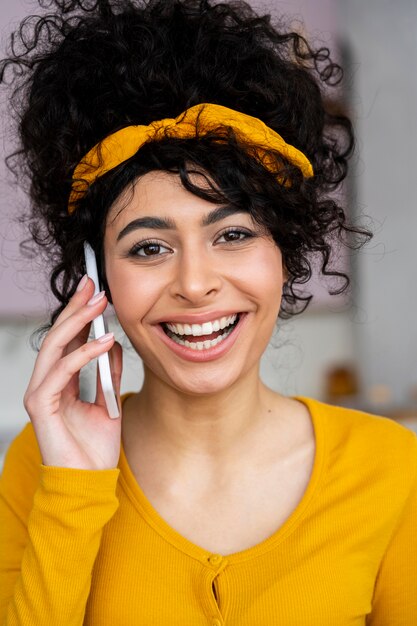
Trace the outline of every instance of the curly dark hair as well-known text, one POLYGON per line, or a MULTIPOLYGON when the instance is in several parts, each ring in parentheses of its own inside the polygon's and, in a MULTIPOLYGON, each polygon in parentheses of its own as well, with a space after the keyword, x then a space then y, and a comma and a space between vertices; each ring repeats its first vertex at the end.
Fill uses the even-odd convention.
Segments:
POLYGON ((51 315, 51 325, 68 302, 83 272, 83 241, 88 240, 95 249, 104 275, 102 245, 106 216, 112 204, 137 177, 154 169, 178 173, 185 188, 206 200, 243 206, 259 224, 266 226, 281 250, 288 277, 284 287, 280 318, 305 310, 312 297, 297 288, 312 277, 312 255, 321 255, 321 273, 338 281, 331 293, 339 294, 349 286, 348 275, 331 267, 330 260, 333 244, 337 241, 358 249, 372 234, 348 222, 342 206, 328 193, 336 189, 347 175, 347 162, 354 145, 352 127, 348 117, 331 112, 324 91, 341 80, 341 67, 330 60, 328 48, 313 49, 303 36, 279 25, 272 25, 270 15, 258 15, 244 0, 216 3, 210 0, 38 0, 45 14, 27 17, 12 36, 9 55, 0 65, 0 79, 13 87, 12 101, 17 117, 20 144, 8 162, 14 172, 30 181, 30 233, 52 263, 51 288, 61 305, 51 315), (305 180, 298 169, 272 150, 280 180, 238 141, 232 129, 227 129, 227 140, 217 142, 214 134, 188 139, 166 139, 146 144, 133 157, 96 181, 71 216, 67 211, 74 167, 91 148, 109 134, 128 125, 146 124, 158 119, 177 116, 188 107, 204 102, 217 103, 259 118, 309 158, 314 168, 314 177, 305 180), (194 170, 206 172, 213 185, 199 188, 189 177, 194 170), (292 181, 290 185, 282 184, 282 178, 292 181))

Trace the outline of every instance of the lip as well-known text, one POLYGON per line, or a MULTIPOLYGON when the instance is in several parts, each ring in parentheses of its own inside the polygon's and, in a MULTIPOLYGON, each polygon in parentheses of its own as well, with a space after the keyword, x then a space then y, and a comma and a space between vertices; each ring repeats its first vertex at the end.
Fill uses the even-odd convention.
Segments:
MULTIPOLYGON (((246 324, 248 317, 248 313, 242 313, 238 323, 228 337, 212 348, 201 350, 194 350, 188 347, 178 344, 167 336, 160 324, 155 326, 155 329, 163 343, 173 352, 180 357, 188 361, 197 362, 206 362, 220 358, 230 350, 236 341, 240 333, 246 324)), ((215 318, 208 318, 204 321, 207 321, 215 318)))
POLYGON ((226 317, 237 314, 241 314, 245 315, 246 312, 239 311, 235 309, 231 310, 213 311, 203 313, 195 313, 174 315, 169 318, 162 318, 153 323, 156 324, 170 323, 189 324, 201 324, 205 322, 213 321, 221 318, 222 317, 226 317))

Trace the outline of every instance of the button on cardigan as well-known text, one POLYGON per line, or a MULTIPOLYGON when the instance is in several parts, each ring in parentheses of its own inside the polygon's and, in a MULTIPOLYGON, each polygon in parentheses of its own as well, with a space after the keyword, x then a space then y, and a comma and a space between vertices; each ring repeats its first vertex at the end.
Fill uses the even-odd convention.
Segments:
POLYGON ((28 424, 10 446, 5 462, 0 491, 0 622, 1 626, 257 626, 412 626, 417 623, 417 435, 391 420, 348 409, 338 408, 307 398, 298 398, 310 411, 316 442, 315 458, 310 481, 297 507, 272 536, 251 548, 229 555, 213 554, 183 537, 157 513, 136 482, 122 448, 118 468, 94 471, 43 466, 32 425, 28 424))

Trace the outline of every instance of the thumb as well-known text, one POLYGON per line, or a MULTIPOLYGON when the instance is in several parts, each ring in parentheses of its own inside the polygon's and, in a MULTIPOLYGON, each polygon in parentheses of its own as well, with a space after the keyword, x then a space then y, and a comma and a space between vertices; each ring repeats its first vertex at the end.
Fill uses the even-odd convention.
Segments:
POLYGON ((123 367, 123 351, 120 344, 116 341, 109 352, 110 363, 113 385, 119 402, 120 395, 121 379, 123 367))

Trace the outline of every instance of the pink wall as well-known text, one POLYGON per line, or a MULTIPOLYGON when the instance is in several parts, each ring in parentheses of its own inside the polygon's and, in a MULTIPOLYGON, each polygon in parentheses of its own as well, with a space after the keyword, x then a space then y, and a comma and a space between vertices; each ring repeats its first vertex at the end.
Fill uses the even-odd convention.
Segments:
MULTIPOLYGON (((48 307, 47 300, 51 301, 46 278, 48 268, 43 267, 38 258, 29 261, 21 257, 17 242, 24 237, 22 229, 13 222, 19 212, 18 209, 26 205, 25 195, 12 186, 12 178, 3 164, 4 154, 10 152, 10 144, 7 148, 7 102, 3 91, 0 98, 0 114, 3 121, 3 141, 0 145, 0 316, 12 316, 16 314, 35 315, 43 314, 48 307)), ((260 11, 294 16, 304 20, 307 32, 320 40, 330 43, 332 35, 336 30, 336 0, 282 0, 278 2, 273 0, 253 0, 252 6, 260 11)), ((22 17, 36 11, 37 2, 23 0, 1 0, 0 25, 2 36, 2 50, 4 51, 12 23, 16 24, 22 17)))
MULTIPOLYGON (((25 195, 14 186, 12 176, 8 171, 4 163, 4 156, 12 151, 12 146, 8 132, 8 112, 7 95, 3 88, 0 93, 0 107, 2 138, 0 145, 0 316, 11 316, 17 313, 35 315, 46 310, 46 301, 43 293, 47 294, 47 283, 36 264, 36 259, 32 262, 22 258, 19 251, 18 242, 26 237, 23 230, 16 222, 17 216, 20 212, 18 208, 25 207, 26 201, 25 195)), ((37 3, 24 0, 2 0, 0 15, 1 49, 3 55, 7 45, 9 33, 13 30, 12 25, 18 24, 22 18, 36 11, 37 3)))
POLYGON ((311 35, 321 37, 325 40, 329 40, 333 34, 337 32, 337 0, 252 0, 250 3, 253 7, 267 13, 298 17, 305 23, 306 31, 311 35))

